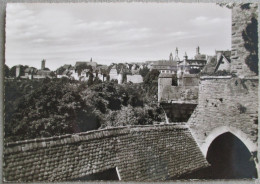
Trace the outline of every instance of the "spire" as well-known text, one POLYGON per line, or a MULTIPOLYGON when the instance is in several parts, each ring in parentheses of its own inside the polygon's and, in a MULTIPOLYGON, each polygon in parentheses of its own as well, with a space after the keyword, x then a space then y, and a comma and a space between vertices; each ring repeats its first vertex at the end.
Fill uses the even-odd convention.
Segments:
POLYGON ((169 60, 169 61, 173 61, 173 57, 172 53, 170 53, 169 60))
POLYGON ((178 48, 176 47, 175 53, 175 57, 174 61, 180 61, 179 57, 178 56, 178 48))
POLYGON ((196 54, 199 55, 200 54, 200 50, 199 45, 196 49, 196 54))
POLYGON ((90 62, 92 62, 92 58, 91 56, 90 62))
POLYGON ((186 52, 185 51, 184 59, 186 59, 187 61, 188 57, 186 52))

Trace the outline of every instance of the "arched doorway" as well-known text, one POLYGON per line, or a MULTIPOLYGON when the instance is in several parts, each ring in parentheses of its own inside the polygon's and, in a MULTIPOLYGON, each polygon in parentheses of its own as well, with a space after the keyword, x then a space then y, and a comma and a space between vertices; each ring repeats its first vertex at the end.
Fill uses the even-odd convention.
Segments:
POLYGON ((207 172, 208 178, 217 179, 225 179, 248 178, 257 178, 257 172, 255 163, 250 152, 241 140, 231 133, 227 132, 220 135, 213 140, 208 149, 206 159, 211 164, 211 168, 207 172))

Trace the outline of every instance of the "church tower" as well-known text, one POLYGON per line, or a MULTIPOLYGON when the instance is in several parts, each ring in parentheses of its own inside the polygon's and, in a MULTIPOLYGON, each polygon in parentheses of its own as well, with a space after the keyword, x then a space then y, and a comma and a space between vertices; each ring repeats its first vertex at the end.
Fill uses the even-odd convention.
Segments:
POLYGON ((200 50, 199 45, 196 49, 196 54, 199 55, 200 55, 200 50))
POLYGON ((180 60, 178 56, 178 48, 176 47, 175 53, 175 57, 174 61, 175 61, 179 62, 180 60))
POLYGON ((45 65, 46 61, 44 58, 41 63, 41 70, 44 70, 45 69, 45 65))
POLYGON ((172 53, 170 53, 169 60, 171 62, 173 62, 173 57, 172 53))

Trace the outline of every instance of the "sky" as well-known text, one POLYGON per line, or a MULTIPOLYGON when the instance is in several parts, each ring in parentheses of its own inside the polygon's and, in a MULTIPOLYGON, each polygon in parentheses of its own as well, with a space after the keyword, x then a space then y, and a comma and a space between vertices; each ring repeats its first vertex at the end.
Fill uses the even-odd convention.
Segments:
POLYGON ((10 67, 20 64, 40 68, 42 59, 46 59, 46 67, 54 70, 65 64, 70 64, 74 65, 76 61, 88 61, 91 59, 99 64, 108 64, 122 62, 142 62, 150 60, 168 59, 171 51, 174 56, 176 47, 179 49, 179 57, 182 59, 186 51, 189 58, 193 58, 196 52, 196 47, 200 46, 200 53, 208 55, 214 55, 215 50, 231 50, 231 10, 212 3, 143 3, 135 2, 136 3, 36 3, 7 3, 6 26, 6 64, 10 67))

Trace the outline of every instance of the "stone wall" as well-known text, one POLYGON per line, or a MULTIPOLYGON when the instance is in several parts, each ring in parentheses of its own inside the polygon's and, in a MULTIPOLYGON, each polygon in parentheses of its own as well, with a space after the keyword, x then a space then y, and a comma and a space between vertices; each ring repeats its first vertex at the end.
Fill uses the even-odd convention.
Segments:
POLYGON ((256 3, 248 4, 241 4, 237 5, 232 8, 232 43, 231 60, 232 58, 231 67, 231 72, 236 74, 236 75, 241 77, 246 76, 253 76, 257 75, 253 70, 258 68, 258 57, 250 57, 250 53, 254 55, 258 53, 257 44, 257 25, 253 24, 257 24, 258 14, 258 8, 256 3), (257 45, 253 48, 249 48, 255 40, 257 45), (252 63, 250 64, 253 68, 253 69, 249 67, 247 63, 252 63), (249 39, 252 43, 248 43, 249 39), (249 32, 246 31, 249 30, 249 32))
MULTIPOLYGON (((188 122, 196 141, 200 146, 204 154, 206 155, 208 145, 207 140, 209 138, 213 141, 214 135, 210 134, 220 127, 226 127, 234 132, 234 134, 246 142, 251 142, 255 145, 246 145, 248 148, 251 147, 251 151, 256 151, 257 146, 258 132, 258 77, 245 79, 237 78, 231 78, 231 76, 213 76, 209 77, 201 77, 201 83, 199 87, 199 92, 198 105, 192 115, 188 122), (207 147, 203 146, 207 144, 207 147)), ((219 132, 215 132, 217 136, 219 132)))
POLYGON ((199 84, 199 79, 198 75, 194 74, 183 74, 181 81, 182 81, 181 84, 183 86, 198 86, 199 84))
POLYGON ((169 124, 167 125, 141 126, 129 127, 121 127, 88 132, 78 134, 42 139, 30 140, 12 143, 5 145, 4 154, 3 176, 5 181, 18 181, 22 182, 31 181, 69 181, 113 168, 117 168, 121 179, 125 181, 155 181, 164 180, 168 178, 174 178, 201 168, 207 167, 208 164, 192 136, 188 126, 181 124, 169 124))
POLYGON ((158 101, 159 103, 163 102, 174 103, 172 102, 181 103, 189 103, 196 104, 196 102, 197 104, 199 79, 197 75, 189 74, 185 74, 179 78, 181 78, 181 83, 179 82, 178 86, 173 86, 172 84, 174 75, 172 74, 163 74, 163 73, 159 75, 158 82, 158 101))
POLYGON ((162 91, 160 97, 159 102, 180 103, 192 103, 196 104, 197 103, 198 95, 198 87, 192 86, 165 86, 162 91))

